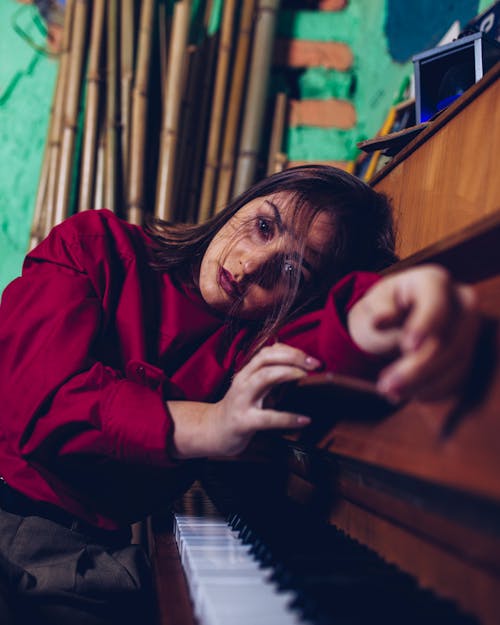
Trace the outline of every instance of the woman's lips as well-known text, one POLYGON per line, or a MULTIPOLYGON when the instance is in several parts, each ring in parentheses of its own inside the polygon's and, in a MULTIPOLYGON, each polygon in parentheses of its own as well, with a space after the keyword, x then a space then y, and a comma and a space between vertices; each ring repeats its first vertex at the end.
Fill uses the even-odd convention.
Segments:
POLYGON ((234 279, 230 272, 221 267, 219 271, 219 283, 221 287, 228 296, 234 299, 240 296, 241 292, 240 288, 238 284, 234 279))

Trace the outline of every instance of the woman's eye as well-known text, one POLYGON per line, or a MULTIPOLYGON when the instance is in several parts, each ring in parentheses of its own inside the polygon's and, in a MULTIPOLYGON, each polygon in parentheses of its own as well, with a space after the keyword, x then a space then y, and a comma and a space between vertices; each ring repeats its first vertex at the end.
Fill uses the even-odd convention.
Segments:
POLYGON ((293 284, 298 283, 300 289, 305 283, 305 276, 303 271, 299 268, 295 262, 289 261, 284 261, 282 268, 282 275, 286 276, 286 280, 289 284, 293 284))
POLYGON ((289 279, 293 279, 295 278, 297 274, 297 270, 296 266, 292 263, 287 261, 286 260, 283 266, 283 272, 289 279))
POLYGON ((263 239, 268 240, 273 237, 273 225, 270 221, 263 218, 257 218, 257 227, 259 234, 263 239))

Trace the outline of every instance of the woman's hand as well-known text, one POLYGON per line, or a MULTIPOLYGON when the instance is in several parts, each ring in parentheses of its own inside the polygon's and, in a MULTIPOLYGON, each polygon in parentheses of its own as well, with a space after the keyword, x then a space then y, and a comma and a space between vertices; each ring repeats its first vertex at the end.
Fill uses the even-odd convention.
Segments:
POLYGON ((413 397, 426 400, 439 399, 451 394, 459 388, 470 368, 480 324, 474 291, 471 287, 454 283, 447 272, 441 267, 429 265, 401 272, 383 279, 371 288, 361 300, 357 302, 348 315, 348 327, 352 338, 361 348, 370 353, 394 357, 393 361, 381 372, 377 383, 379 390, 395 402, 413 397))
POLYGON ((238 372, 224 398, 215 404, 181 401, 167 402, 174 422, 174 428, 171 453, 176 458, 190 458, 212 456, 229 456, 236 455, 244 450, 255 433, 260 430, 302 428, 310 422, 309 418, 303 415, 263 408, 264 398, 275 385, 300 378, 320 366, 320 362, 293 347, 279 343, 258 352, 247 365, 238 372))

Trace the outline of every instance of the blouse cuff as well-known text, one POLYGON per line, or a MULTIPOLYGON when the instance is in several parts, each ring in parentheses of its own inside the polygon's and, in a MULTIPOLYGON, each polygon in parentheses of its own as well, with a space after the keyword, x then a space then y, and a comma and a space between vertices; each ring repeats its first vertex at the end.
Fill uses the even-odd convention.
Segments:
POLYGON ((173 422, 161 393, 124 378, 116 385, 116 390, 105 409, 105 419, 103 426, 112 442, 113 452, 117 457, 130 462, 165 467, 179 465, 176 460, 169 458, 167 451, 167 444, 173 428, 173 422))
POLYGON ((340 372, 344 374, 362 377, 374 378, 385 362, 383 358, 369 353, 360 348, 352 339, 347 329, 347 314, 357 301, 361 299, 369 288, 378 281, 379 277, 375 274, 371 273, 356 272, 347 276, 336 285, 330 293, 324 309, 325 315, 324 320, 328 319, 328 323, 323 322, 320 326, 319 344, 323 347, 321 357, 327 369, 340 372))

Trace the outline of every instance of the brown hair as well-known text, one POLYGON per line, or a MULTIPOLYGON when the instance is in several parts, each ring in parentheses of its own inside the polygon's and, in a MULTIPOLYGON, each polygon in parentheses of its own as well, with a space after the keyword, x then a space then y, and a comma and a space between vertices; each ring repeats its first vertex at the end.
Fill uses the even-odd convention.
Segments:
POLYGON ((314 284, 314 292, 309 292, 306 298, 297 296, 299 292, 299 282, 290 284, 289 294, 276 310, 260 323, 258 345, 262 345, 274 332, 294 314, 322 298, 332 284, 346 274, 355 270, 378 271, 395 261, 393 224, 391 208, 387 198, 356 177, 337 168, 320 165, 307 165, 288 169, 259 181, 235 199, 222 211, 203 224, 173 224, 159 220, 152 220, 145 228, 151 238, 152 264, 156 269, 172 272, 180 279, 196 287, 197 270, 208 246, 215 235, 245 204, 259 197, 284 192, 289 193, 297 216, 299 227, 295 231, 307 234, 308 228, 313 216, 323 211, 332 216, 335 235, 330 248, 326 251, 321 273, 321 280, 314 284))

